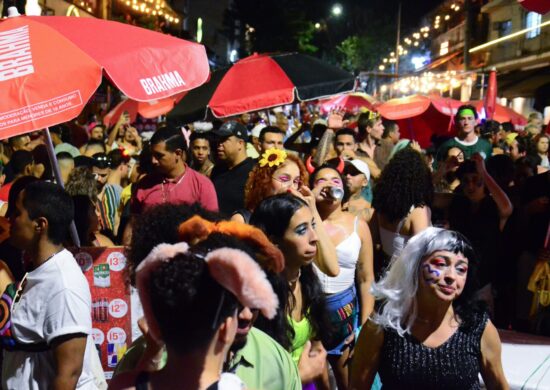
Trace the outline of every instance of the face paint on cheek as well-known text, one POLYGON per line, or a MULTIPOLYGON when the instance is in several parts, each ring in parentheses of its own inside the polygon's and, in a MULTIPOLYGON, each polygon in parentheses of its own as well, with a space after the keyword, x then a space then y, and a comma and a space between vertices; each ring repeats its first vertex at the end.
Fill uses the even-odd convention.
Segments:
POLYGON ((424 264, 422 268, 422 269, 424 280, 427 284, 428 283, 432 284, 437 282, 437 280, 440 276, 440 272, 438 270, 434 269, 429 265, 431 264, 424 264))

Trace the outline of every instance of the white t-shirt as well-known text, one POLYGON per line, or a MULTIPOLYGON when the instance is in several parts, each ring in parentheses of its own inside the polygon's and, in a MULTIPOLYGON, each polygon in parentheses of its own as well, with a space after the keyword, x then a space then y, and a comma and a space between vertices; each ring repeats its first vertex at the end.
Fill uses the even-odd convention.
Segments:
MULTIPOLYGON (((80 333, 88 335, 82 371, 76 389, 95 389, 94 380, 90 364, 91 353, 96 353, 91 337, 91 295, 88 283, 72 254, 68 250, 64 249, 27 275, 26 283, 20 301, 14 305, 11 316, 13 335, 18 342, 35 344, 44 343, 50 344, 58 336, 80 333)), ((55 375, 55 359, 52 349, 43 352, 5 351, 2 372, 3 389, 45 389, 50 388, 55 375)))

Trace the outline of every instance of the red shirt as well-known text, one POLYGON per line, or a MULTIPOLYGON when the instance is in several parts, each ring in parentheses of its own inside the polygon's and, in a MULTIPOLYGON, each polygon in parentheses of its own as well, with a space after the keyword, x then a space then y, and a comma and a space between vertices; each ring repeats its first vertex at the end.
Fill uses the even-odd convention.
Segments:
POLYGON ((173 180, 167 179, 161 175, 156 174, 148 175, 138 182, 132 195, 131 206, 131 210, 133 214, 139 214, 146 208, 150 206, 165 203, 172 203, 176 204, 181 203, 198 203, 207 210, 214 211, 218 211, 218 204, 216 192, 214 186, 209 178, 186 166, 185 173, 180 177, 173 180))
POLYGON ((0 188, 0 201, 8 202, 9 192, 12 186, 14 181, 11 182, 6 184, 1 187, 0 188))

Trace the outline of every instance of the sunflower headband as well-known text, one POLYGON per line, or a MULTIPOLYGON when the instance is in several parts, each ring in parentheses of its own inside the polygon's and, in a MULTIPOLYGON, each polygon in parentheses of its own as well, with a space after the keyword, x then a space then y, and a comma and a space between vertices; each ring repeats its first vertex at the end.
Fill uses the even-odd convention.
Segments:
POLYGON ((251 245, 258 249, 259 253, 257 257, 263 268, 278 273, 284 269, 284 257, 281 251, 272 243, 262 231, 257 228, 244 223, 233 221, 222 221, 215 223, 208 221, 197 215, 196 215, 181 224, 178 229, 179 237, 182 241, 195 245, 200 242, 206 240, 210 234, 215 233, 230 235, 251 245))
POLYGON ((286 161, 287 155, 286 151, 274 148, 269 148, 262 154, 262 158, 258 161, 261 168, 267 165, 270 167, 277 166, 277 167, 286 161))

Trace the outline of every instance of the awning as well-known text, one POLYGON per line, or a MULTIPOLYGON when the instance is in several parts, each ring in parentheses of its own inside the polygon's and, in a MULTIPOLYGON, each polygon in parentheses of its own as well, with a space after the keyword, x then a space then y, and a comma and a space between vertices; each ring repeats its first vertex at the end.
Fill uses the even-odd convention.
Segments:
POLYGON ((498 75, 498 95, 508 98, 523 97, 533 97, 537 89, 550 82, 550 68, 546 66, 541 68, 526 70, 520 70, 507 73, 502 75, 498 75))
POLYGON ((463 51, 459 50, 439 58, 423 67, 423 68, 417 70, 416 72, 420 72, 428 70, 432 70, 438 67, 447 62, 458 55, 463 51))

